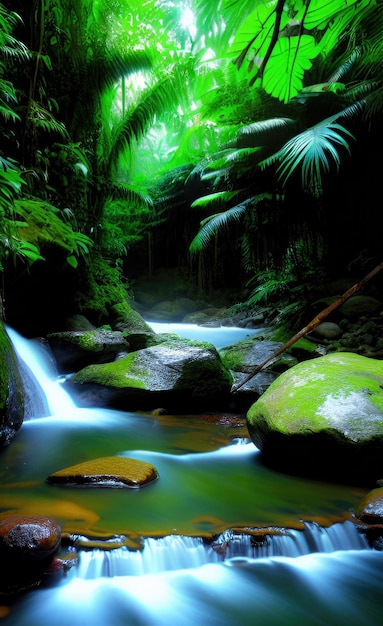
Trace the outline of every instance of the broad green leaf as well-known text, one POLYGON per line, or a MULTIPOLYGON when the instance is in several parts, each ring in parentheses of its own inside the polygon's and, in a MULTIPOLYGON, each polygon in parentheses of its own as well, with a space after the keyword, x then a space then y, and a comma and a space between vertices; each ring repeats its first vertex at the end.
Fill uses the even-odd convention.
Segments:
POLYGON ((69 265, 75 269, 77 268, 78 264, 77 259, 72 255, 71 255, 67 257, 66 260, 69 265))
POLYGON ((265 69, 262 82, 265 91, 274 97, 282 101, 287 102, 299 92, 303 86, 304 73, 312 67, 312 60, 317 56, 318 52, 314 37, 310 35, 304 35, 301 37, 283 37, 278 40, 275 46, 265 69))
MULTIPOLYGON (((249 72, 252 68, 252 65, 259 65, 266 53, 276 22, 276 15, 275 11, 277 4, 277 0, 271 2, 259 4, 244 20, 241 26, 237 31, 232 44, 232 50, 234 54, 238 54, 235 63, 239 68, 245 60, 250 63, 249 72)), ((279 29, 283 29, 289 21, 289 17, 287 13, 283 13, 279 29)))
POLYGON ((342 12, 346 11, 352 14, 356 15, 356 12, 363 8, 370 3, 370 0, 310 0, 308 8, 307 10, 306 3, 296 15, 294 19, 303 23, 305 29, 323 29, 327 27, 330 22, 339 16, 342 12))

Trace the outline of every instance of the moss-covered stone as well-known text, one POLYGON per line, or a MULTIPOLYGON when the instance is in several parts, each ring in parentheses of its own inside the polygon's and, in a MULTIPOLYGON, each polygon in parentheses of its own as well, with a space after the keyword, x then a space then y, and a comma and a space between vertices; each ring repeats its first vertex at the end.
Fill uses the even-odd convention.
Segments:
POLYGON ((130 387, 155 391, 182 390, 190 390, 198 394, 208 394, 210 389, 216 392, 220 390, 230 391, 233 380, 231 374, 222 363, 216 350, 211 344, 194 340, 178 339, 173 341, 165 342, 150 348, 133 352, 114 362, 86 367, 72 377, 71 383, 77 384, 95 384, 113 387, 118 389, 130 387))
POLYGON ((78 372, 71 379, 71 383, 78 384, 94 384, 112 387, 119 389, 128 387, 145 388, 144 382, 148 375, 146 368, 138 366, 136 359, 137 352, 134 352, 118 360, 110 363, 89 365, 78 372))
POLYGON ((383 362, 350 353, 337 353, 301 363, 283 374, 275 380, 261 397, 249 410, 247 416, 249 432, 255 445, 259 447, 266 462, 276 467, 322 477, 339 477, 356 481, 380 478, 383 473, 383 362))
POLYGON ((132 333, 148 333, 153 335, 154 333, 153 329, 146 322, 139 313, 132 308, 126 300, 124 300, 111 306, 110 314, 113 325, 114 328, 127 334, 132 333))
POLYGON ((152 410, 159 406, 176 413, 198 412, 203 406, 204 410, 214 406, 228 406, 233 379, 231 374, 223 364, 214 346, 208 343, 179 339, 175 339, 144 349, 132 352, 111 363, 89 366, 76 373, 67 383, 73 396, 79 404, 85 406, 100 405, 127 410, 152 410))
POLYGON ((0 447, 7 445, 10 443, 21 426, 24 418, 24 394, 23 385, 18 366, 16 357, 10 341, 2 323, 0 323, 0 447))
MULTIPOLYGON (((258 365, 277 352, 284 344, 278 342, 251 338, 240 341, 233 345, 221 349, 219 353, 223 363, 227 369, 238 372, 250 373, 258 365)), ((281 372, 293 366, 297 363, 297 359, 290 354, 286 352, 280 355, 267 366, 267 370, 281 372)))

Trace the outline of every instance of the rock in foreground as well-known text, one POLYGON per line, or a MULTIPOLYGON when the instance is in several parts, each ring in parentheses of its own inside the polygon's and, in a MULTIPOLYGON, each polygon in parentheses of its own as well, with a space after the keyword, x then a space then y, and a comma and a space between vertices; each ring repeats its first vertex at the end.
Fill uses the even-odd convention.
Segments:
POLYGON ((319 479, 345 482, 353 484, 367 484, 374 483, 383 476, 383 362, 351 353, 332 354, 299 364, 281 375, 249 410, 247 416, 249 432, 254 443, 261 451, 261 457, 266 464, 276 469, 319 479))

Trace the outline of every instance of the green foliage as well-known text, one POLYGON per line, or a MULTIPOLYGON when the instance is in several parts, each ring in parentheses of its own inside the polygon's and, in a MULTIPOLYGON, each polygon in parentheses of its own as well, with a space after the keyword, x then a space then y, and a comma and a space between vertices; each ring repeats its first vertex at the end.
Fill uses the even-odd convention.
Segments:
POLYGON ((76 296, 76 304, 79 311, 88 317, 95 325, 99 326, 107 321, 111 310, 118 303, 125 302, 127 295, 126 290, 121 279, 121 273, 117 267, 113 267, 96 251, 89 266, 82 285, 76 296))
MULTIPOLYGON (((370 132, 379 131, 382 112, 383 7, 377 0, 240 0, 196 0, 189 2, 105 0, 50 0, 19 4, 23 20, 0 4, 0 125, 3 135, 0 174, 0 235, 4 245, 0 265, 11 255, 33 262, 52 244, 66 249, 68 263, 74 266, 94 248, 96 266, 101 265, 97 255, 109 260, 111 269, 124 266, 130 250, 142 244, 152 229, 163 228, 167 236, 158 239, 165 250, 190 244, 191 255, 200 254, 198 271, 211 275, 211 263, 222 272, 235 261, 241 269, 238 283, 251 279, 253 303, 284 296, 313 278, 305 255, 322 270, 332 214, 328 207, 344 171, 370 132), (180 24, 181 12, 189 6, 194 10, 194 23, 189 29, 180 24), (14 35, 16 25, 22 41, 30 41, 30 51, 14 35)), ((110 302, 110 290, 96 290, 97 280, 110 280, 109 272, 79 264, 90 293, 91 309, 105 314, 110 302)), ((112 285, 122 276, 113 272, 112 285)))
POLYGON ((301 184, 303 189, 308 189, 316 193, 320 193, 323 187, 323 175, 331 171, 339 171, 341 163, 341 155, 339 147, 343 148, 346 153, 351 152, 349 143, 350 139, 355 139, 352 133, 339 124, 325 120, 320 123, 295 136, 284 145, 281 150, 264 163, 278 162, 277 175, 284 186, 297 169, 300 169, 302 179, 301 184))

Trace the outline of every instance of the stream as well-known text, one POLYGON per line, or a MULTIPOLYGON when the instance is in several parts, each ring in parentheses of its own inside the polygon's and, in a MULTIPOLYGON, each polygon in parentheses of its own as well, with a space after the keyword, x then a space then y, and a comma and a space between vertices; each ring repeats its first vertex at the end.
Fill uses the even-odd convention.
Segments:
MULTIPOLYGON (((352 512, 367 491, 360 488, 309 480, 274 472, 262 466, 257 448, 249 440, 244 419, 213 414, 175 416, 77 407, 63 388, 50 357, 40 344, 7 329, 18 355, 27 386, 29 415, 15 439, 0 455, 0 512, 49 515, 59 523, 63 531, 82 538, 79 561, 60 581, 22 594, 3 615, 2 623, 14 626, 122 626, 192 626, 199 622, 210 626, 269 625, 377 626, 382 624, 381 607, 383 596, 383 553, 371 549, 353 522, 352 512), (122 456, 149 462, 159 470, 159 480, 139 489, 100 489, 51 486, 45 480, 51 473, 74 464, 103 456, 122 456), (86 541, 101 541, 106 549, 86 548, 86 541), (123 542, 127 537, 132 544, 140 543, 141 549, 129 549, 123 542)), ((205 328, 202 339, 222 348, 255 331, 205 328)), ((195 338, 198 327, 181 327, 178 334, 195 338)), ((177 324, 171 331, 161 325, 155 332, 177 332, 177 324)))

